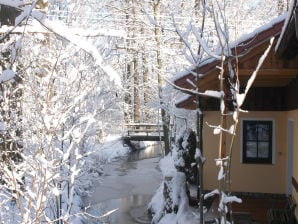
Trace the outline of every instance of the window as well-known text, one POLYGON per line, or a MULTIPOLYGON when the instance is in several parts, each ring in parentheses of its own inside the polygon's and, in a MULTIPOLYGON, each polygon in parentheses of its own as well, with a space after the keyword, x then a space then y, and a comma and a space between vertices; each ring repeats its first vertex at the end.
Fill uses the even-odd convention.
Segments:
POLYGON ((243 120, 243 129, 242 148, 243 150, 242 155, 242 159, 243 163, 253 163, 268 164, 272 164, 273 132, 273 121, 255 120, 243 120))

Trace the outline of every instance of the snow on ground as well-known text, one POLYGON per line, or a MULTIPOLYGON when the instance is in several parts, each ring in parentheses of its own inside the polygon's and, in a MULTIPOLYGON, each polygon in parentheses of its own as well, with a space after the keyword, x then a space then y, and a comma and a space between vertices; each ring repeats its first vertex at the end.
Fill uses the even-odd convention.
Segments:
POLYGON ((107 162, 111 162, 112 161, 116 158, 127 155, 129 153, 130 149, 126 146, 123 145, 121 138, 121 136, 115 135, 110 135, 105 138, 103 143, 96 146, 95 145, 95 150, 94 155, 101 158, 103 160, 107 162))

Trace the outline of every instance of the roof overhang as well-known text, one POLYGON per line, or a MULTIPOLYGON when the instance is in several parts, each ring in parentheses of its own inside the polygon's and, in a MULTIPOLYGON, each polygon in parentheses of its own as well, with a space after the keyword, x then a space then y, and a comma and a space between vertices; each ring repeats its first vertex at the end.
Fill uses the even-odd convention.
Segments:
POLYGON ((298 54, 298 11, 297 0, 293 0, 290 7, 290 11, 288 12, 288 16, 285 22, 282 32, 275 49, 277 57, 282 58, 290 59, 294 57, 298 54))
MULTIPOLYGON (((278 37, 280 36, 286 17, 287 19, 288 14, 284 14, 265 25, 259 28, 250 34, 239 39, 230 49, 232 53, 232 60, 235 60, 236 56, 239 62, 237 66, 234 62, 238 69, 239 77, 241 79, 241 83, 246 83, 258 63, 258 59, 263 53, 268 46, 271 38, 275 37, 274 45, 276 45, 278 37)), ((196 68, 192 68, 180 73, 175 79, 174 82, 177 86, 187 89, 194 89, 194 83, 196 83, 196 74, 200 74, 199 88, 201 92, 208 90, 219 90, 219 81, 218 79, 219 71, 217 67, 222 63, 218 60, 208 58, 196 68)), ((290 66, 273 61, 273 64, 277 64, 276 67, 270 65, 270 62, 267 66, 262 66, 259 72, 259 76, 256 81, 256 86, 269 86, 276 85, 280 86, 285 85, 294 77, 297 75, 297 69, 290 66), (283 74, 281 74, 278 66, 280 66, 284 69, 283 74), (277 77, 281 78, 278 81, 274 81, 277 77)), ((177 108, 195 109, 194 104, 195 98, 192 94, 176 103, 177 108)), ((271 50, 271 58, 275 56, 274 46, 271 50)), ((228 70, 225 66, 224 71, 228 70)))

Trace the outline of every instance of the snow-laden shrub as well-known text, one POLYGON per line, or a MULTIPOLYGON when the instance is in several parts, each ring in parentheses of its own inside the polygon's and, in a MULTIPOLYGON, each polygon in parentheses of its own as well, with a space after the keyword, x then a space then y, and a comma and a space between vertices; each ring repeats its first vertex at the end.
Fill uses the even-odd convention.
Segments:
POLYGON ((164 176, 163 181, 161 185, 149 204, 148 209, 153 216, 152 223, 166 223, 166 220, 170 220, 174 223, 185 223, 185 219, 189 214, 189 193, 187 181, 191 179, 194 176, 192 170, 194 160, 195 148, 195 133, 189 129, 182 132, 176 143, 172 147, 172 155, 170 154, 163 158, 160 165, 164 176))
POLYGON ((175 167, 180 171, 185 173, 187 182, 196 183, 197 169, 195 165, 196 141, 196 136, 195 132, 190 129, 187 129, 182 132, 175 145, 176 150, 174 151, 173 152, 175 164, 175 167))

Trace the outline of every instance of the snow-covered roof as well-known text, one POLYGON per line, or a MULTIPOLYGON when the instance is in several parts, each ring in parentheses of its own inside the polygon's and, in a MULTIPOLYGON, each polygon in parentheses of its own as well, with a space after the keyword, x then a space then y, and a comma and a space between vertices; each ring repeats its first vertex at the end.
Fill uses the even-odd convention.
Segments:
MULTIPOLYGON (((277 17, 268 23, 256 29, 252 32, 248 34, 242 36, 234 42, 229 45, 229 49, 232 54, 236 55, 236 51, 239 58, 243 57, 243 56, 248 54, 252 49, 265 43, 272 37, 279 35, 284 25, 284 21, 288 18, 288 13, 286 13, 278 17, 277 17)), ((175 75, 174 81, 177 86, 189 89, 193 89, 193 86, 189 84, 191 80, 191 82, 195 82, 195 76, 197 72, 203 76, 207 77, 206 75, 213 71, 220 64, 220 60, 211 57, 207 57, 200 65, 196 70, 194 65, 182 71, 175 75)), ((179 105, 179 107, 183 107, 186 105, 193 104, 191 103, 195 97, 186 93, 182 93, 180 98, 176 101, 176 105, 179 105)), ((216 76, 211 76, 214 78, 209 78, 204 81, 204 88, 212 88, 213 83, 210 83, 211 79, 216 79, 216 76)))
POLYGON ((176 99, 175 103, 176 105, 180 105, 185 102, 189 100, 190 98, 194 98, 195 97, 188 95, 190 94, 182 93, 180 97, 177 99, 176 99))
MULTIPOLYGON (((260 27, 259 27, 252 32, 248 34, 243 35, 234 42, 228 45, 230 50, 237 48, 237 53, 238 55, 249 48, 256 46, 262 43, 261 41, 265 41, 272 36, 265 38, 264 40, 252 41, 258 36, 260 36, 260 34, 272 29, 278 24, 284 22, 286 18, 288 18, 289 13, 285 13, 275 18, 268 23, 260 27), (247 43, 252 42, 249 44, 247 43)), ((189 78, 192 76, 191 71, 194 71, 196 67, 197 66, 193 65, 180 72, 175 74, 173 78, 172 77, 173 82, 175 82, 182 79, 189 78)), ((210 57, 205 57, 207 58, 203 59, 199 66, 201 68, 214 62, 218 61, 218 59, 210 57)), ((275 30, 274 35, 276 35, 280 34, 281 30, 275 30)))
POLYGON ((286 32, 287 32, 291 24, 295 19, 293 18, 294 10, 298 8, 298 4, 296 0, 292 0, 294 1, 291 1, 289 8, 290 9, 287 14, 287 16, 285 20, 284 25, 281 32, 280 37, 275 47, 275 51, 276 51, 278 55, 281 53, 279 52, 283 41, 284 41, 284 37, 286 36, 286 32))
POLYGON ((234 42, 235 43, 230 44, 230 47, 233 48, 234 48, 240 44, 249 40, 261 33, 270 29, 276 25, 277 24, 281 22, 285 21, 285 20, 288 16, 289 13, 287 12, 273 19, 268 23, 255 29, 254 31, 248 34, 243 35, 234 42))

